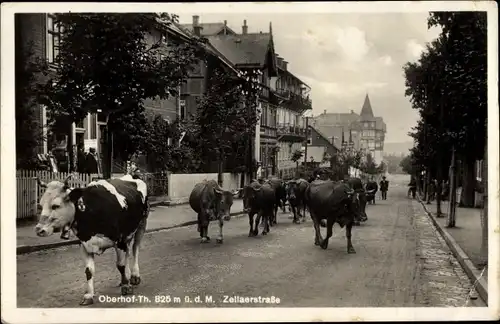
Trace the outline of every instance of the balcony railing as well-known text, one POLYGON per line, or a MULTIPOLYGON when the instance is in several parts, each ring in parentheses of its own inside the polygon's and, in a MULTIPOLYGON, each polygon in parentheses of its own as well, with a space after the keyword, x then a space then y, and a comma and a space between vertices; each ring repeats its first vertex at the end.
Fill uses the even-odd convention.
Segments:
POLYGON ((304 137, 306 136, 306 132, 305 128, 298 126, 294 126, 293 124, 287 123, 278 123, 277 126, 277 134, 280 135, 294 135, 304 137))
POLYGON ((307 96, 307 97, 302 96, 304 95, 294 93, 289 90, 285 89, 277 89, 276 88, 275 93, 279 96, 286 99, 286 101, 290 103, 292 107, 296 107, 297 110, 305 110, 312 109, 312 103, 311 99, 307 96))

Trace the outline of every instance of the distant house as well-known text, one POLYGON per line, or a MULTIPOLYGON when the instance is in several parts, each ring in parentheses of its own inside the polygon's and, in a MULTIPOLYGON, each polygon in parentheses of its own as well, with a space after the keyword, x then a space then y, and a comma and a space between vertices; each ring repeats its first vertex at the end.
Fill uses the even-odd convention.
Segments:
POLYGON ((346 145, 350 145, 355 149, 361 149, 372 155, 377 164, 383 160, 383 153, 386 129, 386 125, 382 117, 376 117, 373 112, 368 94, 367 94, 364 101, 361 112, 358 116, 352 109, 350 113, 327 113, 325 109, 324 113, 314 118, 312 125, 330 139, 333 138, 335 144, 339 147, 346 145))
POLYGON ((317 129, 313 126, 309 126, 309 130, 308 145, 312 147, 319 146, 325 147, 325 153, 326 153, 331 157, 336 156, 339 150, 335 143, 334 143, 333 139, 328 139, 321 131, 317 129))

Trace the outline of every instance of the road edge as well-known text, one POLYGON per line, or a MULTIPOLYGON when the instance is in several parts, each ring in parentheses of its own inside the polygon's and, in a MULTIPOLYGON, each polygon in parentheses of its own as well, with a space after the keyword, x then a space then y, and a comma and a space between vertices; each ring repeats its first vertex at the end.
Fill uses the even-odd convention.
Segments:
MULTIPOLYGON (((81 242, 78 240, 66 240, 68 241, 63 241, 44 244, 30 245, 24 245, 16 247, 16 255, 21 255, 41 251, 54 249, 65 246, 76 245, 81 242)), ((145 233, 148 234, 157 232, 167 230, 193 225, 197 223, 197 220, 193 220, 178 224, 167 226, 155 228, 147 229, 145 233)), ((246 214, 243 210, 239 212, 231 213, 231 218, 238 218, 246 214)))
POLYGON ((437 221, 435 216, 428 210, 424 203, 421 199, 419 195, 417 195, 418 199, 424 210, 431 220, 434 226, 440 234, 447 244, 453 254, 458 261, 462 268, 469 278, 472 284, 475 285, 475 289, 486 304, 488 306, 488 287, 487 283, 481 275, 481 271, 477 269, 468 256, 458 244, 455 240, 441 224, 437 221))

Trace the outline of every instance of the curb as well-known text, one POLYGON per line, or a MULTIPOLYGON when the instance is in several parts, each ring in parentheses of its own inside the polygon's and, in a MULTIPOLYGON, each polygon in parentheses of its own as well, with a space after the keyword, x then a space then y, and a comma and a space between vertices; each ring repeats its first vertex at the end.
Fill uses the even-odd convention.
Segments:
POLYGON ((425 205, 422 201, 419 195, 417 195, 419 201, 423 207, 425 211, 432 221, 435 227, 447 244, 450 249, 469 278, 472 284, 475 285, 475 289, 486 304, 488 305, 488 284, 481 275, 481 271, 478 270, 472 262, 467 255, 445 228, 442 227, 436 219, 436 218, 432 213, 428 211, 425 205))
MULTIPOLYGON (((39 251, 53 249, 65 246, 76 245, 80 243, 80 241, 76 239, 64 241, 51 243, 34 245, 28 245, 18 246, 16 250, 16 255, 21 255, 39 251)), ((189 221, 174 225, 149 229, 146 230, 145 234, 155 233, 160 231, 184 227, 192 225, 197 224, 197 220, 189 221)), ((246 213, 240 210, 240 212, 230 213, 231 217, 239 218, 246 213)))

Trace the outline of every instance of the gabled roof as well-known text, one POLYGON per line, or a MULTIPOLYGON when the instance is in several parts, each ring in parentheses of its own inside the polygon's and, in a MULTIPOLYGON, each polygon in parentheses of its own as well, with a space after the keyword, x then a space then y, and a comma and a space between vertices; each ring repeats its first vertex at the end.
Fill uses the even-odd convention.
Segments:
POLYGON ((268 52, 271 41, 271 33, 251 33, 253 34, 239 35, 224 35, 208 36, 206 37, 210 43, 232 62, 237 65, 256 65, 260 67, 264 66, 266 62, 266 56, 268 52))
MULTIPOLYGON (((173 21, 168 22, 160 19, 156 20, 168 29, 167 30, 174 33, 183 38, 191 39, 196 36, 191 32, 181 27, 181 25, 173 21)), ((204 44, 205 51, 206 50, 220 59, 226 66, 230 68, 233 72, 238 73, 233 63, 219 51, 210 43, 204 44)))
MULTIPOLYGON (((201 35, 203 36, 216 35, 222 32, 225 28, 229 35, 230 34, 237 34, 233 30, 223 23, 202 23, 201 22, 200 27, 202 27, 201 31, 201 35)), ((190 31, 190 32, 194 32, 193 25, 194 24, 181 24, 181 27, 190 31)))
POLYGON ((313 122, 315 126, 338 126, 353 127, 357 127, 358 122, 361 117, 357 114, 353 112, 349 113, 325 113, 314 117, 314 122, 313 122))
POLYGON ((337 144, 336 146, 334 142, 333 144, 331 140, 334 135, 328 137, 328 135, 324 133, 324 131, 328 131, 328 129, 320 127, 316 127, 309 125, 309 127, 313 128, 320 136, 334 147, 334 148, 338 150, 337 144))
POLYGON ((373 111, 371 105, 368 94, 366 94, 364 102, 362 108, 360 116, 361 116, 361 120, 372 120, 374 117, 373 111))

